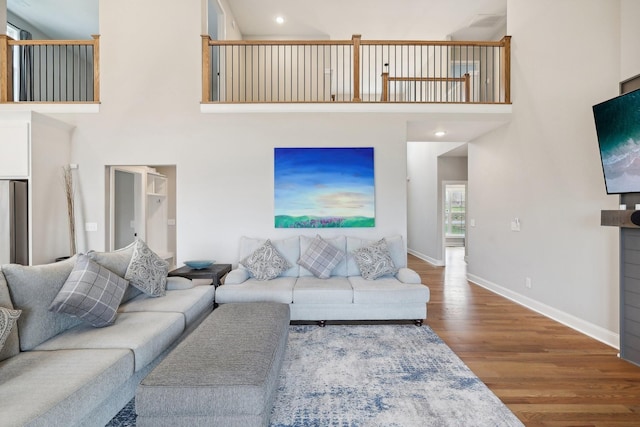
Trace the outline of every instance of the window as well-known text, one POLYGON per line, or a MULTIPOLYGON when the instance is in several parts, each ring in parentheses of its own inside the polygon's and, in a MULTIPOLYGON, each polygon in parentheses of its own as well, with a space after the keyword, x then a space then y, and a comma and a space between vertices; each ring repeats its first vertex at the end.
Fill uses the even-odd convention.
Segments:
POLYGON ((445 188, 445 237, 465 237, 466 224, 466 199, 465 195, 466 189, 466 185, 457 185, 447 184, 445 188))
MULTIPOLYGON (((18 54, 18 49, 14 47, 13 54, 13 100, 17 102, 19 97, 20 83, 20 57, 18 54)), ((7 22, 7 36, 8 36, 15 40, 20 40, 20 29, 14 26, 7 22)))

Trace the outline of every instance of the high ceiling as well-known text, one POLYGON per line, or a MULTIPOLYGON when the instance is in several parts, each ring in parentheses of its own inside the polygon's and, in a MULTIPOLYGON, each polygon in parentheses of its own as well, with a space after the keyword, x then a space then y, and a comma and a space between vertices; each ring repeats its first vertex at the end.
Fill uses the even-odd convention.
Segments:
POLYGON ((37 28, 45 35, 53 39, 74 39, 78 40, 89 39, 92 34, 99 34, 98 0, 7 0, 7 10, 37 28))
MULTIPOLYGON (((395 0, 391 2, 383 0, 227 0, 239 29, 246 38, 253 36, 268 37, 335 39, 350 39, 352 34, 360 34, 366 39, 378 39, 397 40, 406 39, 439 40, 449 37, 459 40, 490 39, 504 32, 506 9, 506 0, 395 0), (276 16, 282 16, 285 22, 279 26, 275 21, 276 16)), ((38 28, 46 35, 55 39, 87 39, 92 34, 99 34, 98 0, 7 0, 7 7, 9 11, 38 28)), ((215 4, 216 0, 207 0, 215 4)))
MULTIPOLYGON (((246 38, 327 39, 341 40, 350 39, 353 34, 361 34, 363 39, 380 40, 494 40, 505 34, 507 0, 376 0, 226 0, 235 20, 234 24, 246 38), (285 21, 280 25, 275 22, 276 16, 281 16, 285 21)), ((92 34, 99 34, 98 0, 7 0, 7 7, 10 12, 39 29, 43 34, 53 39, 89 39, 92 34)), ((459 142, 469 141, 505 123, 505 117, 476 119, 471 119, 467 116, 445 116, 429 114, 408 123, 408 140, 432 140, 434 131, 446 129, 448 134, 439 140, 459 142)), ((213 9, 219 0, 204 0, 213 9)))
POLYGON ((322 0, 272 0, 268 1, 248 0, 229 0, 229 4, 235 17, 239 28, 245 36, 263 36, 274 37, 281 36, 307 38, 350 39, 352 34, 361 34, 364 39, 411 40, 442 40, 449 36, 458 39, 490 39, 505 26, 506 0, 322 0), (284 23, 280 26, 274 21, 277 16, 284 17, 284 23))

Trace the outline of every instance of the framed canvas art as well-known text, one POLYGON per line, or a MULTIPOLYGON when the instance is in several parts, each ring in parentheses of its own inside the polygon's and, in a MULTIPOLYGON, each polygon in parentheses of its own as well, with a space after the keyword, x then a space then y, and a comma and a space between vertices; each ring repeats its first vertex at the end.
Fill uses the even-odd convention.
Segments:
POLYGON ((341 148, 274 148, 274 190, 275 228, 326 228, 349 227, 375 227, 374 151, 372 147, 341 148))

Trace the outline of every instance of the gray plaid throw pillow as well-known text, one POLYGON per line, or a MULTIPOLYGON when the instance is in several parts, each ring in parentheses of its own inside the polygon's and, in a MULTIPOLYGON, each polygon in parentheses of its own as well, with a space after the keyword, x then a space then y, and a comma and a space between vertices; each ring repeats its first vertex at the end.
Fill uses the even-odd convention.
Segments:
POLYGON ((128 282, 114 273, 92 261, 87 255, 78 254, 76 263, 68 278, 48 309, 53 312, 64 313, 81 319, 95 327, 102 327, 110 325, 115 321, 118 307, 124 295, 128 282))
POLYGON ((330 277, 332 271, 340 262, 344 258, 344 253, 317 235, 308 248, 298 261, 298 264, 310 271, 316 277, 322 279, 326 279, 330 277))

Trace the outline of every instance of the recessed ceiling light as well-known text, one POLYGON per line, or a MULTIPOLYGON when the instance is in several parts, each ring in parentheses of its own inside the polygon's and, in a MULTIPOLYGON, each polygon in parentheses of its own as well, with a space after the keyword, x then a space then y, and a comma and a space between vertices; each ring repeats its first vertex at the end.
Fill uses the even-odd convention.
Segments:
POLYGON ((276 23, 280 24, 280 25, 284 23, 284 17, 281 16, 277 16, 275 19, 276 23))
POLYGON ((446 135, 446 132, 444 131, 437 131, 433 134, 437 137, 442 137, 446 135))

